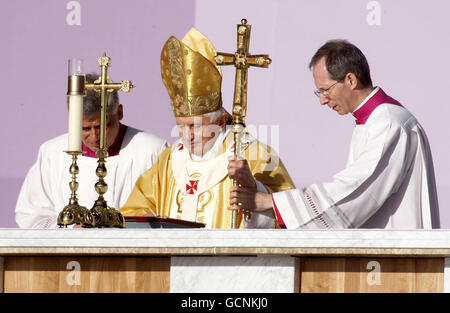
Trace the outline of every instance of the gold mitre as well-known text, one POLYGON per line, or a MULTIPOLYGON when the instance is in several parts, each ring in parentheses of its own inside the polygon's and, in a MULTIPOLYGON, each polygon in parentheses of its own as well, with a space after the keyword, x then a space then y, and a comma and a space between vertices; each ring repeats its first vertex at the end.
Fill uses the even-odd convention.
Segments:
POLYGON ((204 35, 194 28, 192 28, 181 41, 172 36, 168 39, 163 48, 161 54, 161 67, 162 79, 171 99, 173 111, 176 117, 183 117, 200 115, 216 111, 222 107, 221 90, 221 83, 222 77, 220 68, 216 64, 214 60, 216 52, 212 44, 204 35))

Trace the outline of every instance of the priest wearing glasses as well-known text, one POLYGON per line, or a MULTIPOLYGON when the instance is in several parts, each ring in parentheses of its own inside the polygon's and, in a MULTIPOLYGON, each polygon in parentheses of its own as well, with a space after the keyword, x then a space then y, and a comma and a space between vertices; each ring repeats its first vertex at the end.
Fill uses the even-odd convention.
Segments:
MULTIPOLYGON (((440 228, 439 211, 432 157, 429 143, 424 130, 415 117, 399 102, 385 93, 381 88, 372 85, 368 63, 363 53, 355 45, 343 40, 334 40, 326 43, 315 53, 309 65, 317 88, 315 92, 322 105, 326 105, 340 115, 351 113, 355 119, 355 126, 346 167, 335 175, 328 182, 317 183, 301 188, 269 194, 260 193, 251 186, 232 187, 230 195, 230 204, 241 203, 248 209, 258 212, 275 212, 279 225, 289 229, 323 229, 344 228, 423 229, 440 228)), ((244 175, 248 170, 244 161, 230 161, 229 177, 244 175)))

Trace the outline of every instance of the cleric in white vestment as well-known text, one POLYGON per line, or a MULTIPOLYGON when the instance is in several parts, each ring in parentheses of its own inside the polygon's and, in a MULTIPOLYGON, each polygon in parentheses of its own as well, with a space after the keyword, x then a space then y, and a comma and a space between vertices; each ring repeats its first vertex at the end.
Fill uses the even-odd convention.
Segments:
MULTIPOLYGON (((430 146, 423 128, 407 108, 389 96, 380 87, 373 87, 366 58, 357 47, 343 40, 328 41, 317 51, 310 63, 313 73, 315 84, 318 89, 315 93, 320 99, 320 104, 327 105, 341 115, 352 113, 356 120, 346 167, 327 182, 317 183, 307 187, 274 193, 270 196, 248 191, 245 187, 235 187, 231 194, 231 203, 255 204, 252 208, 257 211, 273 210, 280 224, 289 229, 299 228, 310 229, 351 228, 377 228, 428 229, 440 227, 438 201, 430 146)), ((236 161, 232 170, 237 171, 241 169, 242 162, 236 161)))
MULTIPOLYGON (((69 184, 71 180, 69 169, 72 163, 71 156, 63 152, 67 150, 68 138, 67 133, 42 143, 40 147, 36 163, 30 169, 26 176, 19 195, 15 211, 17 224, 22 228, 57 228, 57 216, 69 202, 71 195, 69 184)), ((123 108, 119 101, 117 92, 113 92, 109 97, 107 114, 106 143, 109 156, 106 160, 107 175, 104 180, 108 185, 108 191, 103 195, 109 206, 117 209, 124 204, 140 175, 151 167, 156 161, 159 155, 167 146, 167 142, 156 135, 138 130, 120 123, 123 116, 123 108)), ((99 94, 93 90, 88 90, 83 102, 82 143, 83 156, 79 156, 77 162, 80 171, 76 178, 79 184, 77 192, 78 203, 90 210, 99 196, 94 187, 98 180, 96 170, 98 165, 95 153, 99 146, 100 117, 101 103, 99 94)), ((87 74, 86 78, 88 82, 93 82, 99 75, 87 74)))

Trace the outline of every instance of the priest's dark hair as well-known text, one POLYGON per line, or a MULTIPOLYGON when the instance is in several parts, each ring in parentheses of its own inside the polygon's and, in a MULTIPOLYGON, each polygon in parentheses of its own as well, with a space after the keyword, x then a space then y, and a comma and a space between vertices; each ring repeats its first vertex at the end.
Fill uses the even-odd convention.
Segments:
MULTIPOLYGON (((89 119, 97 117, 101 110, 101 94, 95 91, 90 89, 91 90, 87 90, 86 94, 83 98, 83 117, 89 119)), ((117 113, 119 105, 119 100, 118 91, 113 91, 115 92, 110 93, 108 99, 107 115, 113 115, 117 113)), ((86 83, 92 83, 99 78, 99 74, 95 73, 87 73, 86 76, 86 83)))
POLYGON ((353 73, 359 80, 363 87, 371 87, 372 83, 369 66, 366 58, 359 48, 345 40, 330 40, 318 49, 312 58, 309 64, 310 69, 323 57, 325 57, 327 70, 331 79, 338 81, 342 81, 348 73, 353 73))

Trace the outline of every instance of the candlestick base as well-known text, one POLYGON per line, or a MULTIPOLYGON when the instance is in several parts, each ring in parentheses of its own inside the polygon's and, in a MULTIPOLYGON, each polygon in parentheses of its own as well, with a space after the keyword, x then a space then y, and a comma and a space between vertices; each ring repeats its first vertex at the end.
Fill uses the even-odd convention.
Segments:
POLYGON ((65 206, 62 212, 59 213, 57 223, 61 228, 67 228, 68 225, 76 224, 85 227, 92 227, 94 223, 94 220, 89 210, 85 207, 81 206, 78 204, 70 204, 65 206))
POLYGON ((113 208, 109 207, 106 202, 106 201, 102 199, 98 199, 94 204, 93 208, 90 211, 91 216, 93 217, 93 221, 94 227, 110 227, 125 228, 125 220, 121 213, 113 208))

